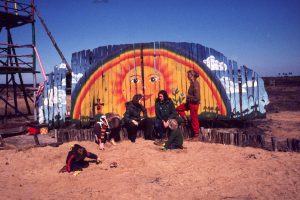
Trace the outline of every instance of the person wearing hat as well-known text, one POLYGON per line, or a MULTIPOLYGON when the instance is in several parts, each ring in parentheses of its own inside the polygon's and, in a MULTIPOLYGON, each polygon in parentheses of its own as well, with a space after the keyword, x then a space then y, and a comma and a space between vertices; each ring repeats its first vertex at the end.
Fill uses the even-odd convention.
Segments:
POLYGON ((189 70, 187 73, 188 78, 190 82, 190 84, 186 98, 186 103, 179 105, 176 109, 176 110, 183 119, 187 122, 187 118, 185 112, 185 111, 190 110, 191 124, 193 133, 193 137, 196 141, 198 139, 200 131, 199 127, 198 112, 199 107, 200 103, 200 84, 198 80, 197 79, 199 76, 199 74, 193 70, 189 70))
POLYGON ((178 127, 178 124, 176 120, 175 119, 171 119, 167 121, 168 125, 168 126, 170 129, 171 130, 170 135, 167 142, 166 142, 162 148, 162 150, 173 149, 182 149, 183 147, 183 135, 181 131, 178 127))
POLYGON ((143 105, 143 96, 140 94, 135 94, 132 99, 132 100, 128 102, 125 104, 126 108, 126 113, 125 111, 123 120, 128 134, 128 138, 133 144, 136 140, 138 130, 145 130, 146 126, 145 122, 146 122, 147 115, 147 111, 145 107, 143 105))

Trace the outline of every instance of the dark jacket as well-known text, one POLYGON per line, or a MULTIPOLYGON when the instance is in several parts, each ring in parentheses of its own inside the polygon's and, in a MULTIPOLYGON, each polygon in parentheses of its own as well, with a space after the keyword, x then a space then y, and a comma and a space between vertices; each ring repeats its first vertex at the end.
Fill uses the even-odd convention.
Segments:
POLYGON ((171 130, 171 132, 167 142, 165 143, 164 147, 167 149, 171 148, 170 147, 170 145, 174 145, 178 147, 182 147, 183 143, 183 137, 182 133, 178 127, 176 130, 171 130))
POLYGON ((135 104, 131 101, 125 104, 126 108, 126 112, 124 113, 124 117, 123 119, 125 123, 126 124, 130 124, 132 120, 135 120, 139 122, 142 118, 147 118, 147 112, 145 107, 139 104, 135 104), (141 117, 141 113, 142 111, 143 115, 141 117))
POLYGON ((177 116, 177 114, 173 101, 169 100, 162 102, 157 101, 155 104, 155 109, 156 119, 161 120, 167 121, 169 119, 175 119, 177 116))
POLYGON ((187 101, 187 103, 198 104, 200 104, 200 85, 198 81, 198 80, 193 81, 195 82, 190 82, 190 86, 188 90, 187 101))
POLYGON ((74 170, 75 166, 80 165, 83 160, 87 157, 92 159, 96 159, 98 158, 97 155, 93 154, 94 153, 89 152, 83 147, 77 144, 74 145, 74 146, 69 152, 67 156, 66 162, 67 166, 67 171, 69 172, 74 170), (81 148, 83 149, 83 153, 81 154, 78 153, 78 149, 81 148))

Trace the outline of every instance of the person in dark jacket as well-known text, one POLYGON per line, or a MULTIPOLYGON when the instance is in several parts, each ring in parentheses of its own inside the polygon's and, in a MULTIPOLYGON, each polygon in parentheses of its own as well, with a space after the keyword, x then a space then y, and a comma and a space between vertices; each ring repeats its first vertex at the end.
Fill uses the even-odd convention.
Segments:
POLYGON ((143 97, 141 94, 137 94, 133 96, 132 101, 130 101, 125 104, 126 108, 126 113, 125 111, 123 120, 128 133, 128 139, 130 139, 133 144, 136 140, 137 135, 137 131, 140 129, 145 129, 145 124, 147 117, 147 112, 146 108, 142 105, 143 101, 143 97))
POLYGON ((199 76, 199 74, 193 70, 189 70, 187 74, 188 78, 190 81, 190 85, 188 91, 188 93, 186 99, 186 103, 179 105, 176 109, 180 116, 187 122, 187 118, 185 112, 185 111, 190 110, 191 124, 193 132, 193 136, 195 140, 197 140, 199 135, 200 130, 199 128, 198 111, 200 103, 200 84, 198 80, 197 79, 199 76))
POLYGON ((166 132, 168 127, 167 122, 170 119, 175 119, 177 115, 177 113, 173 102, 169 97, 166 91, 165 90, 161 90, 160 92, 159 90, 158 96, 155 102, 155 112, 156 116, 155 123, 155 128, 159 134, 159 140, 162 141, 165 137, 166 132))
POLYGON ((182 149, 183 147, 183 135, 181 131, 178 127, 178 124, 176 120, 175 119, 171 119, 167 121, 168 125, 168 126, 170 129, 171 130, 170 135, 167 142, 164 145, 162 149, 162 150, 173 149, 182 149))
POLYGON ((97 164, 101 162, 102 161, 98 160, 98 156, 90 152, 89 152, 83 147, 77 144, 76 144, 72 146, 71 149, 68 154, 66 160, 66 170, 67 172, 78 171, 82 171, 82 169, 88 167, 89 165, 90 164, 86 161, 83 160, 86 158, 95 159, 97 164))

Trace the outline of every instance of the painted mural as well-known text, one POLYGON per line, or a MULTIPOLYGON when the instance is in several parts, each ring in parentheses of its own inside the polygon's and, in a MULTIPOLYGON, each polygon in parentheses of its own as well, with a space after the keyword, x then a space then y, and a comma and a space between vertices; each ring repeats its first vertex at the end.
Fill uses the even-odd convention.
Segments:
POLYGON ((38 116, 38 120, 40 124, 44 123, 48 124, 50 128, 54 128, 63 127, 65 123, 65 119, 67 112, 66 77, 67 69, 65 64, 62 63, 54 67, 54 71, 47 75, 47 80, 41 83, 38 90, 37 95, 38 116))
POLYGON ((187 77, 187 71, 192 69, 196 71, 199 75, 201 102, 199 110, 199 118, 227 119, 234 118, 251 118, 260 117, 265 115, 265 107, 268 103, 268 98, 264 88, 264 84, 261 78, 252 70, 244 66, 238 67, 235 61, 229 60, 221 53, 211 48, 205 47, 199 44, 189 43, 157 42, 152 43, 146 43, 119 45, 99 47, 94 49, 73 53, 72 58, 72 93, 71 118, 78 119, 85 117, 90 117, 98 113, 104 113, 113 112, 123 116, 125 109, 125 103, 130 100, 134 94, 139 93, 144 95, 144 104, 147 109, 149 116, 155 117, 154 105, 157 94, 162 89, 166 90, 176 106, 184 102, 189 84, 187 77))

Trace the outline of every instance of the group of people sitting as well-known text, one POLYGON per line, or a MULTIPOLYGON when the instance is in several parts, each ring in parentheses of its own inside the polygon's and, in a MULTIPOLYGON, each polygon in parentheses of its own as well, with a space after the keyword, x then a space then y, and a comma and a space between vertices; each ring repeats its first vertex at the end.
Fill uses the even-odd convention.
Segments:
MULTIPOLYGON (((178 114, 182 117, 185 123, 187 123, 187 118, 185 114, 185 110, 190 110, 191 121, 191 125, 193 133, 193 138, 197 140, 199 133, 198 109, 200 102, 200 85, 197 79, 199 75, 195 71, 191 70, 187 73, 190 84, 186 98, 186 103, 182 104, 175 108, 173 101, 169 97, 166 91, 164 90, 159 91, 158 96, 155 102, 155 112, 156 116, 154 124, 154 127, 158 134, 158 140, 154 143, 161 146, 162 150, 183 148, 183 135, 181 131, 178 127, 178 120, 179 122, 178 114), (164 142, 167 132, 168 134, 168 140, 164 142)), ((129 140, 134 144, 136 140, 138 130, 142 130, 145 132, 150 132, 147 129, 153 125, 152 121, 148 119, 146 109, 143 105, 143 97, 140 93, 133 96, 132 100, 126 103, 126 111, 123 118, 124 126, 127 130, 129 140)), ((66 166, 62 169, 69 172, 79 170, 88 166, 88 162, 84 162, 84 158, 87 157, 93 159, 98 163, 101 162, 95 154, 89 152, 83 147, 77 144, 73 146, 68 154, 66 161, 66 166)), ((99 145, 99 149, 103 151, 105 142, 108 140, 111 144, 116 145, 115 140, 117 139, 119 129, 112 131, 106 116, 103 115, 95 125, 94 131, 95 133, 95 140, 99 145)))
MULTIPOLYGON (((166 138, 167 132, 169 140, 173 139, 174 141, 169 141, 165 144, 174 143, 176 145, 171 145, 163 146, 167 149, 171 147, 175 147, 180 148, 182 145, 182 141, 173 138, 173 132, 180 136, 180 130, 177 130, 179 121, 183 121, 178 117, 178 113, 181 116, 185 123, 187 123, 187 119, 185 111, 190 110, 191 125, 193 133, 193 139, 197 140, 199 133, 198 110, 200 102, 200 85, 197 79, 200 76, 195 71, 191 70, 187 73, 190 84, 186 98, 186 103, 181 104, 176 109, 173 102, 164 89, 159 92, 155 102, 155 111, 156 117, 154 123, 154 127, 159 138, 154 143, 160 145, 165 143, 164 139, 166 138)), ((146 109, 143 105, 144 101, 142 94, 137 94, 133 96, 132 100, 126 103, 126 112, 124 113, 123 124, 127 131, 129 140, 133 143, 136 141, 138 129, 144 131, 145 138, 152 134, 153 121, 148 118, 146 109)), ((105 142, 109 140, 114 146, 117 135, 116 133, 111 133, 108 131, 110 127, 107 120, 104 115, 95 125, 96 141, 99 145, 99 149, 103 150, 105 142)))

